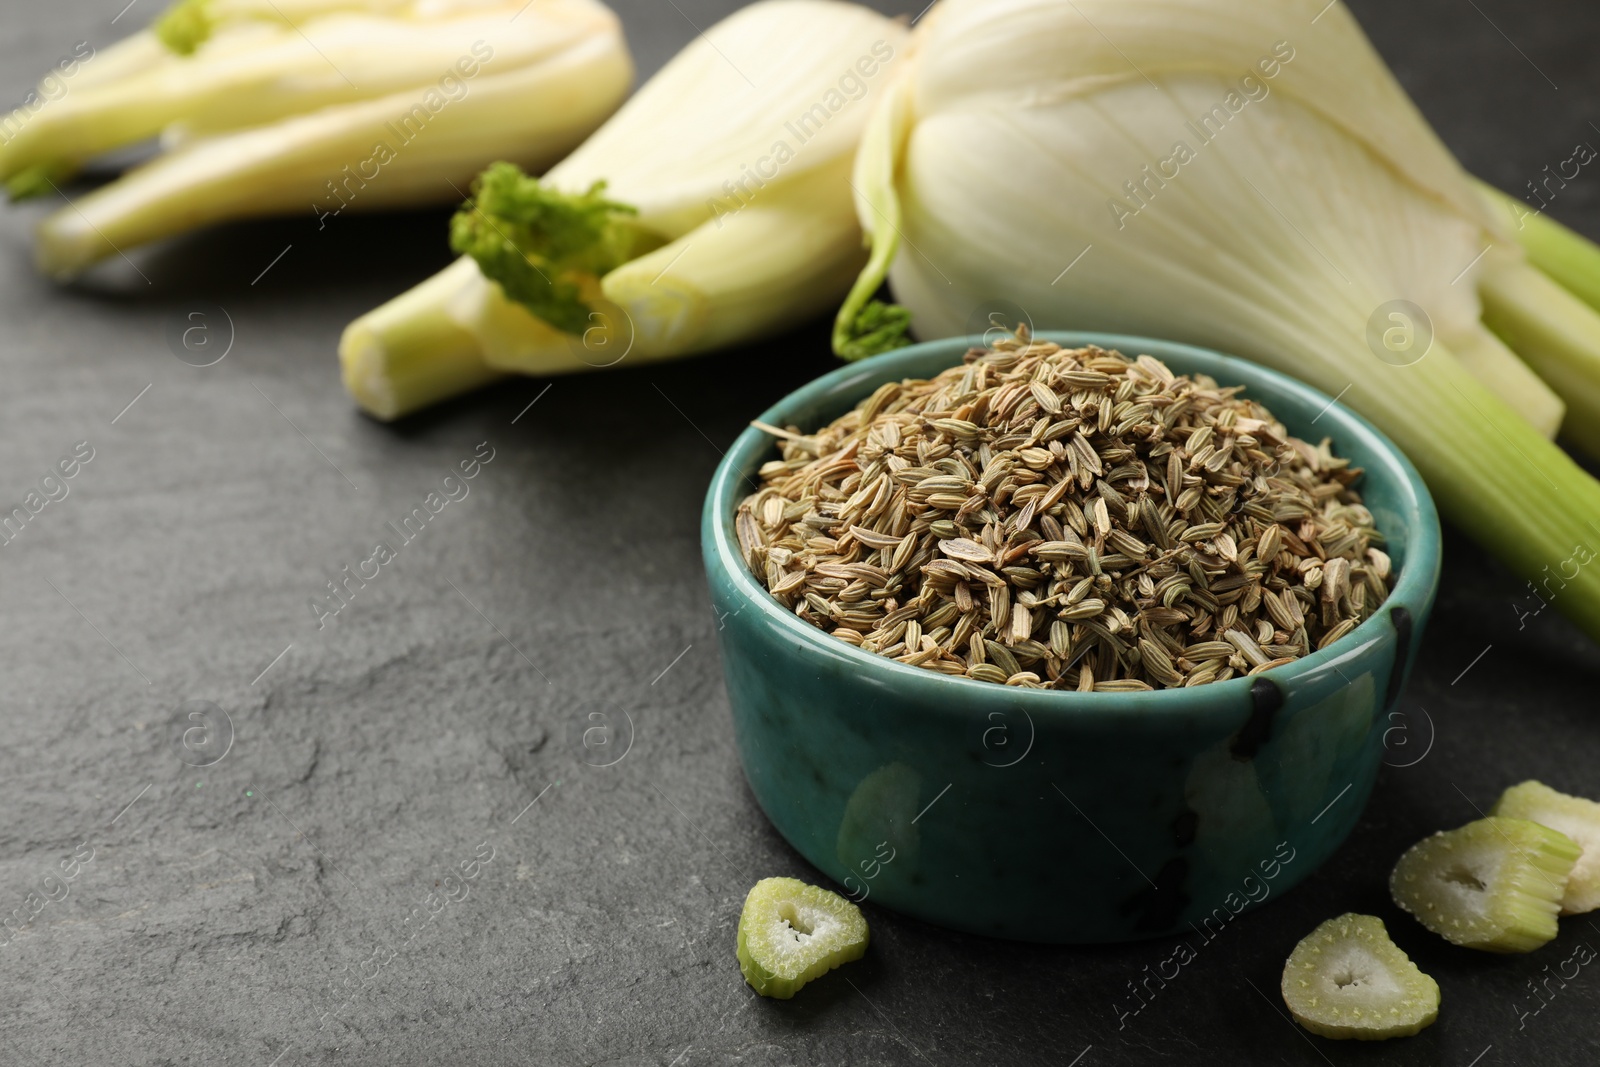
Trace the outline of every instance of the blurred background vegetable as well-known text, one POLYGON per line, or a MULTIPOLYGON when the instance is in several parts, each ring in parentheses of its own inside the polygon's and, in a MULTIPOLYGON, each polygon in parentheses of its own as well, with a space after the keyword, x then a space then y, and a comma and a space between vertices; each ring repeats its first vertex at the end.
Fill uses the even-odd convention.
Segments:
POLYGON ((14 195, 42 194, 100 154, 159 135, 167 151, 46 219, 38 232, 37 261, 42 272, 67 279, 105 256, 211 223, 244 217, 312 211, 323 217, 341 212, 455 201, 484 163, 501 157, 537 169, 559 158, 616 110, 634 75, 618 19, 597 0, 364 0, 182 0, 153 26, 92 57, 48 106, 10 116, 0 154, 0 175, 14 195))
POLYGON ((1535 261, 1550 263, 1549 230, 1523 227, 1472 184, 1399 87, 1344 6, 1288 0, 1243 4, 1212 0, 942 0, 917 28, 912 57, 875 111, 857 162, 858 213, 873 242, 873 258, 837 318, 835 350, 854 359, 901 343, 888 310, 869 301, 886 275, 920 337, 959 335, 1002 299, 1021 309, 1035 328, 1111 329, 1207 344, 1295 374, 1370 417, 1407 451, 1454 522, 1532 580, 1561 573, 1555 605, 1600 637, 1600 572, 1561 565, 1600 546, 1600 486, 1548 439, 1563 423, 1579 445, 1600 445, 1600 317, 1527 261, 1517 239, 1548 241, 1535 261))
POLYGON ((871 105, 905 45, 906 28, 864 7, 832 0, 763 0, 712 27, 675 58, 584 144, 538 181, 503 165, 487 170, 452 227, 452 247, 464 257, 433 278, 350 324, 339 347, 345 385, 361 407, 389 420, 483 384, 506 372, 549 374, 683 356, 769 335, 835 305, 866 258, 852 202, 849 169, 871 105))

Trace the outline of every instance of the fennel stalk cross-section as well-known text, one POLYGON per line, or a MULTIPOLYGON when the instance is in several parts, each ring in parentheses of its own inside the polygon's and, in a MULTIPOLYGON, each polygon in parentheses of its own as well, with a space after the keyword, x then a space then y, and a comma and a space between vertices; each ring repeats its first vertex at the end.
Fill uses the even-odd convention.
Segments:
POLYGON ((907 32, 902 25, 858 5, 826 0, 761 0, 710 28, 673 59, 591 138, 539 180, 498 166, 485 172, 452 228, 452 246, 464 255, 453 266, 350 324, 339 347, 345 385, 363 409, 390 420, 486 382, 503 373, 552 374, 689 355, 769 335, 837 304, 865 259, 849 181, 855 151, 872 104, 900 60, 907 32))
MULTIPOLYGON (((1576 298, 1561 303, 1563 330, 1531 328, 1557 300, 1556 287, 1524 258, 1510 214, 1483 198, 1409 101, 1343 6, 1305 0, 1075 0, 940 0, 913 35, 912 55, 875 109, 857 159, 858 216, 870 235, 873 256, 836 320, 835 350, 855 359, 897 344, 882 306, 868 302, 886 276, 919 337, 962 334, 1000 300, 1020 309, 1034 329, 1108 330, 1210 345, 1296 375, 1372 419, 1408 452, 1449 517, 1528 578, 1572 555, 1575 544, 1600 548, 1600 487, 1550 441, 1568 407, 1584 427, 1600 412, 1600 321, 1576 298), (1485 298, 1498 310, 1490 331, 1483 320, 1485 298)), ((1600 569, 1572 577, 1554 602, 1600 637, 1600 569)))
POLYGON ((105 152, 159 135, 166 152, 46 218, 38 232, 37 261, 42 272, 68 279, 102 258, 204 225, 241 217, 312 211, 322 224, 339 213, 459 200, 460 192, 483 165, 499 157, 539 168, 561 157, 617 108, 634 75, 618 19, 597 0, 297 0, 182 0, 155 26, 93 56, 55 99, 1 123, 0 175, 15 192, 55 193, 56 183, 105 152))

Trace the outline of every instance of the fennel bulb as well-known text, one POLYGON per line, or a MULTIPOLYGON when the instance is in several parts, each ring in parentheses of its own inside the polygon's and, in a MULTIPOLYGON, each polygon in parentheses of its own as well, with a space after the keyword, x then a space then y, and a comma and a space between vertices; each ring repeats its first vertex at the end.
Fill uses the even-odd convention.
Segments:
POLYGON ((621 102, 634 73, 618 21, 598 0, 512 0, 366 0, 303 0, 292 4, 246 0, 183 0, 162 22, 93 58, 64 94, 28 116, 0 148, 0 177, 36 192, 103 152, 160 134, 170 150, 55 214, 40 226, 37 259, 42 272, 68 278, 100 259, 143 243, 225 219, 311 210, 322 220, 339 212, 459 200, 459 191, 487 161, 501 157, 537 168, 557 159, 602 122, 621 102))
MULTIPOLYGON (((861 318, 885 273, 921 337, 955 335, 997 300, 1014 301, 1036 328, 1100 329, 1175 338, 1235 353, 1303 378, 1369 417, 1401 445, 1420 468, 1447 515, 1530 579, 1572 556, 1575 545, 1600 548, 1600 487, 1547 439, 1561 419, 1562 401, 1482 323, 1478 286, 1526 310, 1530 296, 1505 281, 1534 279, 1505 216, 1484 201, 1402 93, 1342 5, 1328 8, 1313 26, 1321 3, 1280 0, 1244 5, 1197 0, 943 0, 918 28, 913 57, 876 110, 857 159, 858 212, 873 244, 873 258, 839 315, 834 343, 842 355, 861 356, 889 344, 878 308, 861 318), (1426 321, 1391 310, 1398 299, 1425 309, 1426 321)), ((1565 579, 1555 603, 1600 637, 1600 572, 1565 579)))
POLYGON ((688 355, 770 334, 836 304, 865 259, 849 181, 854 152, 875 96, 886 83, 907 34, 901 25, 863 7, 834 0, 762 0, 710 28, 664 67, 604 126, 539 181, 498 165, 485 172, 452 228, 452 246, 464 257, 440 274, 350 324, 339 346, 344 382, 359 405, 379 418, 392 419, 508 373, 549 374, 688 355))

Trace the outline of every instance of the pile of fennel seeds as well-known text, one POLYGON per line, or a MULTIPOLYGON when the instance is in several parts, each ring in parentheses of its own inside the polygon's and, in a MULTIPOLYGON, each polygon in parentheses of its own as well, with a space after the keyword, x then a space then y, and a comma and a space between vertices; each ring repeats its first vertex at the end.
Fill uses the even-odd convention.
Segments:
POLYGON ((941 673, 1024 687, 1122 691, 1196 685, 1269 670, 1338 640, 1375 611, 1387 594, 1391 566, 1369 513, 1350 486, 1361 474, 1328 449, 1293 438, 1263 407, 1204 376, 1178 376, 1155 358, 1033 341, 1025 333, 967 353, 964 362, 931 379, 887 383, 849 413, 814 433, 757 425, 778 438, 781 458, 760 468, 760 489, 740 503, 735 526, 742 555, 773 596, 807 622, 867 651, 941 673))

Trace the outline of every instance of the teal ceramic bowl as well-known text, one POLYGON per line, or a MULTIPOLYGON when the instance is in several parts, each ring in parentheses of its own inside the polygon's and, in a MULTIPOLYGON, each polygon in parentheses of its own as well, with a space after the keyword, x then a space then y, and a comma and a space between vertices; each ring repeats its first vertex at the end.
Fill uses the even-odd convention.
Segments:
MULTIPOLYGON (((1334 645, 1267 674, 1185 689, 1105 694, 1025 690, 936 674, 861 651, 801 621, 770 597, 739 557, 732 518, 758 467, 777 453, 769 437, 749 429, 737 440, 714 476, 703 515, 703 546, 739 751, 754 796, 780 833, 808 860, 852 895, 948 928, 1027 941, 1069 943, 1122 941, 1193 928, 1210 937, 1243 911, 1284 892, 1322 864, 1355 827, 1382 761, 1387 716, 1405 682, 1439 582, 1441 538, 1434 506, 1417 472, 1389 440, 1356 415, 1304 384, 1240 359, 1170 342, 1104 334, 1045 334, 1050 341, 1153 354, 1178 372, 1199 372, 1246 389, 1300 437, 1331 437, 1336 451, 1367 471, 1359 487, 1398 572, 1394 590, 1379 612, 1334 645)), ((799 390, 759 416, 767 424, 816 427, 839 415, 887 381, 931 376, 961 360, 966 340, 922 344, 839 369, 799 390)))

